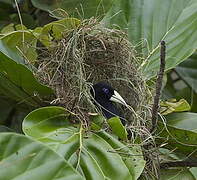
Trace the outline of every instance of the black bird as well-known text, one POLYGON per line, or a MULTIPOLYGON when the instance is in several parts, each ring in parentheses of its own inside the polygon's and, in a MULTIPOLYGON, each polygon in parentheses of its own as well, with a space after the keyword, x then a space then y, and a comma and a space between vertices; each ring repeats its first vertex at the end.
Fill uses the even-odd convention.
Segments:
POLYGON ((113 103, 114 102, 120 103, 121 104, 127 106, 126 102, 125 101, 120 95, 117 91, 116 91, 109 85, 103 82, 99 82, 99 83, 93 85, 93 86, 90 91, 90 92, 94 99, 94 101, 97 107, 101 108, 103 114, 105 118, 109 119, 109 118, 117 116, 120 118, 123 124, 124 125, 125 125, 125 121, 124 119, 117 108, 113 103))

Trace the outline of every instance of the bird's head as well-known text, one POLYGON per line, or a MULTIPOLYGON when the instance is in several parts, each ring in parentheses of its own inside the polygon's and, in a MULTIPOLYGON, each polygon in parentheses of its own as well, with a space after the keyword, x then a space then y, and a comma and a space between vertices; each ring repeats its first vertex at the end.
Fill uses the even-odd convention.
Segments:
POLYGON ((119 103, 125 106, 127 106, 127 104, 123 98, 122 98, 118 92, 113 89, 110 85, 103 82, 99 82, 99 83, 93 85, 93 86, 90 91, 92 96, 93 96, 96 102, 100 104, 102 103, 109 102, 114 102, 119 103))

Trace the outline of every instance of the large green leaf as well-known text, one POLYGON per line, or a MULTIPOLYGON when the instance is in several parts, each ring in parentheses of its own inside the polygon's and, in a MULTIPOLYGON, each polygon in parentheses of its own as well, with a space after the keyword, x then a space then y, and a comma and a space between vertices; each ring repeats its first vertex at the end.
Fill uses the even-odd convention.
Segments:
MULTIPOLYGON (((29 62, 33 63, 37 59, 36 46, 37 40, 35 36, 30 31, 26 30, 17 30, 19 31, 14 31, 6 33, 2 38, 1 36, 1 50, 2 48, 6 49, 5 45, 6 46, 10 48, 13 52, 19 56, 23 56, 26 60, 27 61, 22 63, 26 63, 29 62)), ((13 58, 15 61, 16 57, 15 57, 10 57, 13 58)))
POLYGON ((85 0, 87 1, 79 0, 75 0, 69 1, 71 0, 61 0, 57 1, 45 0, 46 1, 40 0, 31 0, 33 5, 38 8, 47 11, 57 9, 57 8, 61 8, 68 12, 71 16, 78 16, 82 18, 89 18, 93 16, 100 16, 104 14, 110 7, 112 3, 114 0, 91 0, 85 0))
POLYGON ((22 135, 17 134, 13 133, 0 133, 0 155, 1 153, 0 160, 0 180, 25 180, 29 179, 42 180, 63 180, 61 179, 68 180, 80 180, 84 178, 77 173, 69 164, 66 160, 44 145, 29 138, 22 135))
POLYGON ((16 62, 22 64, 26 64, 24 58, 23 58, 19 55, 20 54, 16 52, 16 47, 15 47, 14 51, 12 47, 12 50, 5 42, 0 39, 0 50, 2 54, 3 52, 3 54, 11 59, 16 62))
POLYGON ((187 84, 192 88, 195 93, 197 93, 197 53, 196 53, 193 55, 187 60, 181 63, 180 65, 176 67, 176 70, 182 79, 184 79, 187 84))
POLYGON ((101 130, 98 132, 89 132, 83 129, 81 125, 75 125, 71 124, 70 119, 76 118, 68 112, 63 108, 59 107, 45 107, 33 111, 24 119, 23 126, 23 130, 25 134, 34 138, 46 144, 50 147, 56 152, 62 156, 67 160, 80 172, 84 175, 86 179, 114 179, 112 180, 121 179, 137 179, 141 173, 144 167, 145 162, 142 155, 140 148, 136 149, 129 148, 110 135, 106 133, 101 130))
POLYGON ((16 103, 15 102, 1 96, 0 97, 0 124, 2 124, 8 119, 9 115, 13 109, 13 107, 14 107, 16 103))
POLYGON ((26 67, 22 64, 23 59, 19 56, 13 51, 0 41, 0 92, 8 97, 17 101, 25 102, 34 106, 38 106, 40 100, 37 96, 41 97, 46 96, 47 96, 53 93, 53 91, 49 88, 39 83, 35 78, 32 72, 26 67), (10 57, 14 58, 15 57, 17 58, 15 59, 11 59, 10 57), (20 60, 20 64, 18 63, 20 60))
POLYGON ((123 0, 121 1, 117 0, 107 14, 103 21, 106 25, 111 25, 115 24, 128 31, 129 39, 134 45, 138 45, 138 51, 145 56, 145 61, 142 68, 144 76, 148 79, 156 75, 160 65, 159 56, 160 52, 160 48, 159 44, 161 40, 165 40, 167 48, 166 61, 166 70, 173 68, 178 64, 183 61, 192 54, 194 50, 197 46, 197 39, 196 41, 197 33, 196 29, 197 25, 197 2, 190 0, 164 0, 123 0), (146 43, 139 43, 143 41, 146 43))
POLYGON ((24 66, 20 64, 15 63, 14 61, 7 57, 3 54, 0 53, 0 72, 6 76, 8 80, 8 81, 12 81, 13 84, 20 88, 24 91, 31 96, 35 95, 37 93, 41 95, 48 95, 52 93, 52 90, 49 88, 43 85, 39 84, 37 80, 34 77, 31 71, 30 71, 24 66))
POLYGON ((133 179, 135 179, 137 180, 138 178, 141 174, 145 166, 146 162, 143 158, 143 156, 142 151, 140 146, 136 145, 135 145, 131 147, 126 146, 119 141, 118 140, 107 133, 102 131, 101 131, 97 133, 97 134, 104 139, 112 146, 115 151, 115 152, 120 154, 122 158, 129 170, 133 177, 133 179))
POLYGON ((158 132, 160 136, 161 137, 166 138, 169 146, 172 147, 176 147, 176 150, 180 151, 183 153, 190 153, 194 151, 196 151, 197 145, 197 140, 196 142, 197 136, 197 113, 181 112, 183 113, 173 113, 166 116, 165 117, 167 121, 166 123, 167 131, 165 130, 166 128, 161 124, 163 123, 159 123, 159 127, 158 132))
POLYGON ((175 128, 180 129, 191 131, 197 133, 197 113, 192 113, 187 112, 183 113, 174 113, 167 116, 166 117, 167 121, 167 125, 175 128))
POLYGON ((195 180, 195 178, 189 170, 185 168, 180 168, 178 169, 173 169, 161 170, 161 175, 160 179, 163 180, 169 180, 167 179, 174 180, 195 180))
POLYGON ((70 114, 63 108, 61 107, 51 106, 49 107, 45 107, 37 109, 33 111, 28 115, 26 117, 24 121, 23 122, 23 130, 26 135, 29 135, 37 139, 47 137, 50 135, 50 138, 52 135, 56 135, 56 131, 61 128, 63 127, 65 128, 69 126, 70 126, 70 124, 68 120, 67 120, 70 114))
MULTIPOLYGON (((194 180, 196 176, 195 173, 197 169, 196 167, 190 168, 186 167, 180 168, 182 167, 174 167, 174 168, 170 170, 170 168, 168 169, 161 169, 161 179, 166 180, 166 179, 170 179, 179 180, 184 179, 183 176, 184 178, 190 180, 188 179, 194 180)), ((171 151, 173 150, 169 150, 164 148, 159 148, 160 156, 160 162, 164 163, 168 162, 179 162, 184 160, 188 158, 187 155, 183 155, 182 153, 177 153, 171 151)), ((191 163, 197 161, 193 158, 190 158, 191 163)))
MULTIPOLYGON (((179 81, 176 81, 176 73, 175 75, 173 70, 171 73, 168 73, 168 77, 167 82, 164 89, 163 88, 162 95, 162 99, 166 100, 169 99, 174 99, 174 98, 178 100, 184 99, 189 103, 190 107, 191 107, 190 112, 197 112, 197 93, 195 93, 193 89, 192 90, 188 83, 187 85, 189 86, 185 87, 186 84, 180 79, 179 81), (179 85, 179 83, 183 84, 182 86, 182 90, 181 87, 179 85)), ((187 76, 185 77, 190 79, 192 79, 192 77, 191 76, 187 76)), ((182 77, 182 78, 186 78, 184 77, 182 77)), ((194 78, 193 80, 195 81, 194 78)))
POLYGON ((187 87, 183 89, 178 91, 176 94, 176 98, 178 99, 183 98, 187 100, 191 107, 191 112, 196 112, 197 114, 197 93, 196 93, 189 87, 187 87))
MULTIPOLYGON (((82 158, 86 158, 84 157, 83 156, 83 152, 87 152, 87 158, 90 159, 97 164, 99 172, 98 170, 95 174, 103 174, 103 177, 108 178, 113 180, 118 179, 116 180, 121 179, 125 180, 129 179, 133 179, 128 168, 120 156, 116 153, 115 153, 113 148, 104 139, 99 136, 95 134, 90 134, 90 135, 88 139, 84 139, 84 141, 82 145, 82 158)), ((91 173, 91 169, 85 169, 84 174, 89 174, 91 173)), ((82 161, 82 166, 84 166, 84 164, 82 161)), ((91 176, 94 177, 94 175, 91 176)))
POLYGON ((11 99, 16 101, 20 103, 25 103, 31 106, 39 106, 40 102, 41 103, 39 99, 38 99, 32 95, 30 95, 23 90, 20 86, 18 86, 5 76, 6 75, 0 72, 0 93, 4 96, 11 99))

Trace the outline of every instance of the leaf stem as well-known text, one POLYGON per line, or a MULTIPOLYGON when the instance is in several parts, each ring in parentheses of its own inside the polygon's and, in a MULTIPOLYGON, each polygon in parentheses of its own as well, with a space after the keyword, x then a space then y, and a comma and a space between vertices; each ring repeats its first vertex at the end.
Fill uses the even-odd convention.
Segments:
POLYGON ((160 168, 165 169, 172 167, 197 167, 197 162, 187 161, 173 161, 175 162, 171 161, 173 162, 168 162, 162 163, 160 164, 160 168))

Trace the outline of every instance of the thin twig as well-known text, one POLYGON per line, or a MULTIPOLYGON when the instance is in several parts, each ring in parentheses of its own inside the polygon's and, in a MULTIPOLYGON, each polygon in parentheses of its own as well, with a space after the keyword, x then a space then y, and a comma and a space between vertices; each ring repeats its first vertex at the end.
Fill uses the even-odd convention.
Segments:
POLYGON ((15 0, 15 3, 18 14, 21 25, 21 28, 23 32, 22 35, 23 35, 22 37, 22 41, 23 45, 25 41, 24 29, 22 17, 20 11, 17 0, 15 0))
POLYGON ((165 41, 161 41, 160 46, 161 44, 160 55, 160 69, 157 77, 156 86, 156 91, 154 99, 154 103, 152 109, 152 127, 150 131, 152 134, 156 130, 157 124, 158 115, 159 103, 161 92, 162 87, 162 83, 165 67, 165 62, 166 50, 165 41))

